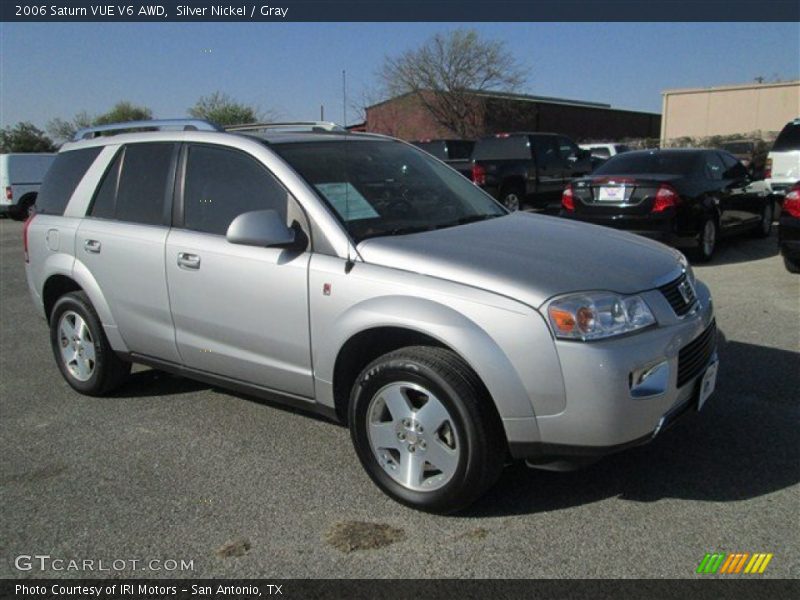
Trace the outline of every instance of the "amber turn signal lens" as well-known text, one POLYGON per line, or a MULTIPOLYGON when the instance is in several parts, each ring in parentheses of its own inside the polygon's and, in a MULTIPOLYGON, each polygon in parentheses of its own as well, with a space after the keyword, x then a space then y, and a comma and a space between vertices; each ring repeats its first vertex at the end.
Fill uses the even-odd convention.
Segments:
POLYGON ((551 321, 561 333, 567 333, 572 332, 576 324, 572 313, 568 311, 555 308, 550 308, 549 312, 550 312, 551 321))

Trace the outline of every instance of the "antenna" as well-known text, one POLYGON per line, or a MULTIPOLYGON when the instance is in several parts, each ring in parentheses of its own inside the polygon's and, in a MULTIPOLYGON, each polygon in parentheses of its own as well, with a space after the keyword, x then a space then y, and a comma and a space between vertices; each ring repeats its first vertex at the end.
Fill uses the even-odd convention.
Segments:
MULTIPOLYGON (((350 185, 348 173, 348 147, 349 137, 345 137, 344 151, 345 183, 345 224, 349 223, 349 187, 350 185)), ((347 133, 346 124, 347 91, 346 82, 346 70, 342 69, 343 117, 343 126, 347 133)), ((348 238, 347 249, 347 257, 345 265, 345 273, 349 273, 355 265, 351 255, 350 241, 348 238)))

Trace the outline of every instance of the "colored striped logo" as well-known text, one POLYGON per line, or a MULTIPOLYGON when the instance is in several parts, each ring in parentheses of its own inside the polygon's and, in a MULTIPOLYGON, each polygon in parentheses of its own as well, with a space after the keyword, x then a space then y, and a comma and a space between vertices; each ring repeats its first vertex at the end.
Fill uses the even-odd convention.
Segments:
POLYGON ((706 553, 704 557, 697 568, 696 573, 711 574, 738 574, 742 573, 747 574, 759 574, 764 573, 773 556, 773 553, 712 553, 706 553))

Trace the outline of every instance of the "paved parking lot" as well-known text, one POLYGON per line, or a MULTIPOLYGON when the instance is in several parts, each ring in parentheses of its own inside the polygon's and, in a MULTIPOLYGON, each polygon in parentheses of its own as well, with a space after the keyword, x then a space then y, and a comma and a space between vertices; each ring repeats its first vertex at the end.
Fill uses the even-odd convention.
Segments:
MULTIPOLYGON (((177 574, 198 577, 691 577, 706 551, 775 553, 764 577, 797 577, 800 573, 800 306, 800 277, 785 272, 774 240, 738 239, 721 247, 714 264, 696 269, 714 292, 721 338, 721 369, 716 393, 702 413, 683 420, 651 444, 610 458, 579 472, 559 474, 509 467, 496 487, 468 513, 449 517, 428 516, 393 503, 370 482, 353 453, 347 429, 285 409, 142 368, 114 398, 97 399, 79 396, 62 380, 52 358, 45 323, 33 314, 25 284, 19 223, 1 220, 0 237, 0 577, 59 575, 77 578, 90 572, 16 571, 13 559, 19 555, 45 554, 66 559, 193 560, 193 570, 177 574), (354 535, 346 526, 351 520, 390 526, 375 530, 374 548, 345 552, 354 535)), ((166 573, 122 570, 122 575, 158 576, 166 573)))

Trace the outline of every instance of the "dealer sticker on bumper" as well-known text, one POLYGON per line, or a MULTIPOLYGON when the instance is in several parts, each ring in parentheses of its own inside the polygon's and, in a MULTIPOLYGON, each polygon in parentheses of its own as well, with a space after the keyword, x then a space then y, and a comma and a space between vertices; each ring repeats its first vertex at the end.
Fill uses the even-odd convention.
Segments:
POLYGON ((718 362, 713 362, 707 369, 701 381, 697 410, 702 409, 703 405, 710 395, 714 392, 715 388, 718 366, 718 362))

